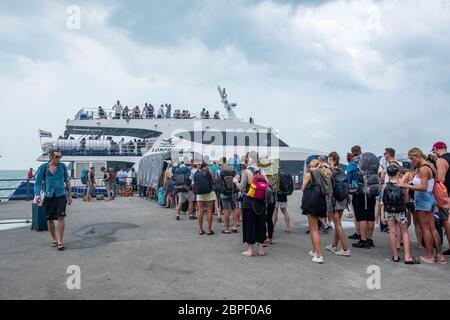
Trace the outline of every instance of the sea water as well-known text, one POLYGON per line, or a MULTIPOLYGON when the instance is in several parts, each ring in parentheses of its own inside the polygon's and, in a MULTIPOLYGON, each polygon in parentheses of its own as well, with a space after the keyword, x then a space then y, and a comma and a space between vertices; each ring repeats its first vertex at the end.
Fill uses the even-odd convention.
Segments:
MULTIPOLYGON (((27 170, 0 170, 0 180, 5 179, 26 179, 27 175, 27 170)), ((0 181, 0 189, 4 188, 17 188, 21 182, 22 181, 0 181)), ((7 197, 11 195, 14 191, 15 190, 8 190, 2 191, 0 190, 0 198, 1 202, 6 200, 6 199, 2 197, 7 197)))

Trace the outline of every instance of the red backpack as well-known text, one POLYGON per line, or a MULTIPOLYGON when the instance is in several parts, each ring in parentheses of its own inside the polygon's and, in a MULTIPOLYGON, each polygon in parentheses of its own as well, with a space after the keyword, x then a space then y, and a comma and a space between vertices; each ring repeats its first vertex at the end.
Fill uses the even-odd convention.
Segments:
POLYGON ((258 200, 265 200, 266 194, 266 189, 267 189, 269 185, 264 176, 262 175, 260 170, 256 171, 255 169, 250 167, 249 171, 253 173, 253 180, 249 187, 247 194, 248 197, 258 200))

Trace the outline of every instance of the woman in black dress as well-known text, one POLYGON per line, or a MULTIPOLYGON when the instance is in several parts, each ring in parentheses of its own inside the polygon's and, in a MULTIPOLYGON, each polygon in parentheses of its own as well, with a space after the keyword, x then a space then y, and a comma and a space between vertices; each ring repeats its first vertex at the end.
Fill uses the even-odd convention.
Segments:
POLYGON ((266 237, 266 205, 265 201, 257 200, 251 198, 246 195, 256 172, 261 173, 261 169, 257 165, 258 158, 256 154, 249 153, 247 160, 248 166, 242 174, 242 179, 240 183, 235 177, 234 181, 238 188, 244 192, 243 201, 243 215, 242 219, 243 233, 243 242, 248 244, 248 249, 241 254, 248 257, 254 256, 254 246, 257 242, 259 246, 258 254, 264 257, 264 247, 263 247, 266 237))

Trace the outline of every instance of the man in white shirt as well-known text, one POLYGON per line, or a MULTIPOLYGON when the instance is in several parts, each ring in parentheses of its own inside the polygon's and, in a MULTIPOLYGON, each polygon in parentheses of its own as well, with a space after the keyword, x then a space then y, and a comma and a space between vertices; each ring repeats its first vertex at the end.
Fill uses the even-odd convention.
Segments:
POLYGON ((163 110, 164 106, 162 105, 161 105, 158 111, 157 119, 158 117, 158 119, 162 119, 164 116, 164 108, 163 110))
POLYGON ((117 105, 114 105, 112 109, 115 111, 115 115, 114 119, 120 119, 122 114, 123 109, 122 104, 121 106, 119 99, 116 104, 117 105))

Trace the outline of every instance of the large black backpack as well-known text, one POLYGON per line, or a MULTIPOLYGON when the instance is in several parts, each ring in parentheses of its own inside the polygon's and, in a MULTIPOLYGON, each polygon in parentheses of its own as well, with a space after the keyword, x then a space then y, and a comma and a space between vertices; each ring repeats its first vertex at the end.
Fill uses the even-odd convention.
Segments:
POLYGON ((294 183, 291 175, 285 172, 281 169, 279 171, 279 191, 278 193, 286 195, 292 195, 292 194, 294 190, 294 183))
POLYGON ((327 208, 325 195, 322 192, 320 185, 316 181, 313 174, 311 172, 311 177, 312 181, 306 188, 303 194, 301 208, 304 212, 317 215, 326 215, 327 208))
POLYGON ((212 177, 208 168, 203 169, 199 170, 195 173, 194 179, 195 193, 198 194, 207 194, 211 192, 212 192, 213 188, 212 181, 212 177))
POLYGON ((379 169, 379 161, 377 157, 372 153, 368 152, 363 154, 360 161, 358 165, 360 177, 360 188, 363 194, 371 196, 378 196, 381 190, 381 186, 379 177, 378 173, 379 169))
POLYGON ((231 196, 232 194, 238 190, 235 186, 233 180, 234 177, 236 173, 236 171, 233 165, 232 165, 227 164, 222 167, 221 174, 221 193, 227 196, 231 196))
POLYGON ((337 201, 341 201, 345 200, 349 197, 350 191, 350 189, 347 176, 340 168, 334 170, 332 180, 333 192, 333 196, 336 200, 337 201))
POLYGON ((402 188, 395 186, 392 182, 388 182, 385 187, 382 200, 384 204, 384 208, 386 212, 393 213, 400 213, 405 212, 406 209, 404 201, 403 192, 402 188))

